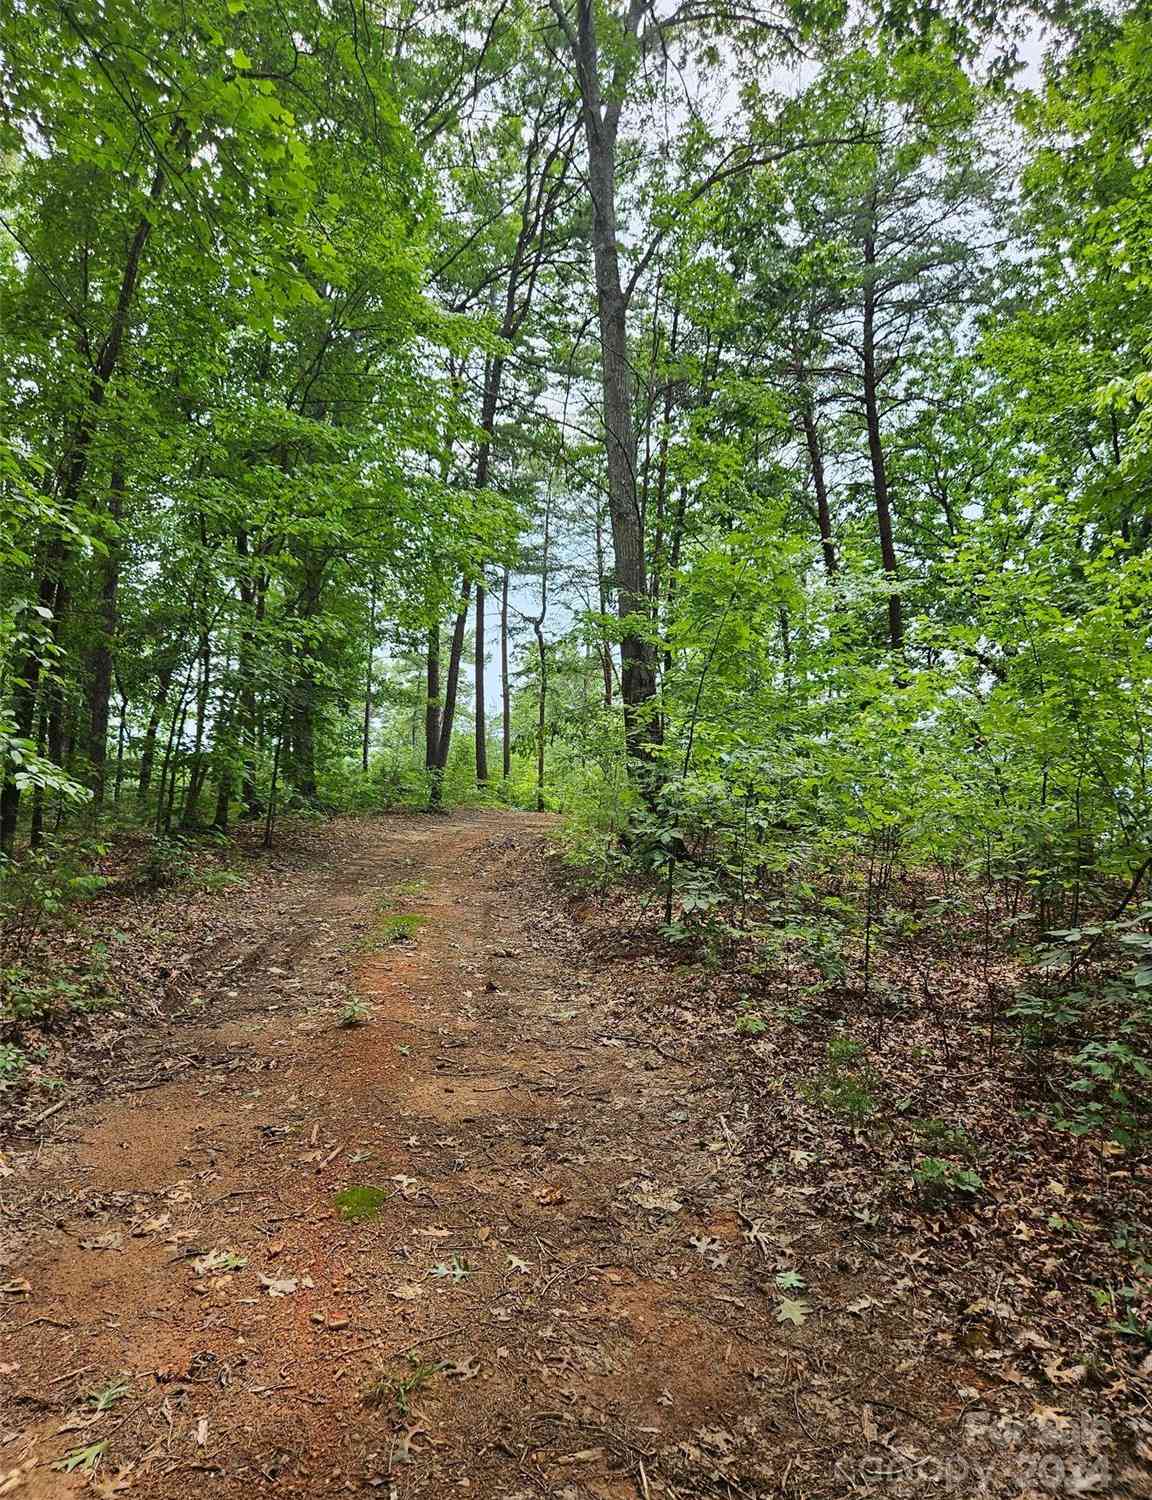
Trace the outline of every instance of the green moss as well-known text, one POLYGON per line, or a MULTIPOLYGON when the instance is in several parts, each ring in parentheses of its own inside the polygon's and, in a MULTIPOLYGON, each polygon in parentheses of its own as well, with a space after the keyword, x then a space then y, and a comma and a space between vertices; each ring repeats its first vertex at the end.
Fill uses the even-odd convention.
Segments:
POLYGON ((370 1218, 379 1212, 391 1194, 384 1189, 368 1186, 360 1186, 347 1188, 336 1195, 335 1201, 345 1221, 356 1222, 370 1218))

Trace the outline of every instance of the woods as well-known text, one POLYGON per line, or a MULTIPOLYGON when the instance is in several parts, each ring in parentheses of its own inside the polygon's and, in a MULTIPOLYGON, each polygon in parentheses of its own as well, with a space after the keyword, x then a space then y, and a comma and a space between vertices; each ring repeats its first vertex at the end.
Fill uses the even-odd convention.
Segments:
MULTIPOLYGON (((620 919, 616 939, 689 975, 775 1107, 820 1113, 843 1151, 942 1216, 1023 1197, 1020 1162, 955 1145, 980 1117, 1044 1122, 1035 1152, 1099 1151, 1087 1173, 1140 1173, 1152 1105, 1152 180, 1152 13, 1146 5, 868 7, 600 0, 410 6, 407 0, 15 0, 0 17, 0 1089, 34 1120, 37 1048, 69 1049, 95 1009, 125 1002, 108 975, 102 899, 182 888, 230 849, 254 860, 328 819, 470 807, 555 813, 566 881, 620 919)), ((1095 1283, 1097 1336, 1132 1340, 1126 1380, 1152 1343, 1149 1261, 1138 1251, 1095 1283)), ((1114 1254, 1118 1223, 1144 1223, 1097 1184, 1075 1234, 1087 1265, 1114 1254)))

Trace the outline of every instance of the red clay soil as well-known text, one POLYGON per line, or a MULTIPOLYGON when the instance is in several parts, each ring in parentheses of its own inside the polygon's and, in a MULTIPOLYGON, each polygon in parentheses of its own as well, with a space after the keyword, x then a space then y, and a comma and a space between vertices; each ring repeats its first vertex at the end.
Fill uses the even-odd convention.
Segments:
MULTIPOLYGON (((802 1287, 826 1240, 802 1193, 749 1180, 740 1143, 748 1128, 735 1081, 719 1060, 668 1044, 621 1002, 621 974, 600 975, 545 855, 551 820, 518 813, 471 812, 334 825, 335 869, 301 887, 240 944, 203 954, 206 1007, 180 1019, 180 1051, 202 1061, 179 1079, 52 1118, 52 1139, 14 1142, 3 1187, 6 1218, 0 1297, 0 1495, 178 1497, 380 1495, 642 1500, 648 1497, 1049 1494, 1012 1449, 967 1447, 966 1415, 995 1401, 986 1370, 959 1351, 934 1349, 931 1316, 918 1305, 914 1255, 882 1266, 871 1251, 824 1256, 818 1296, 802 1287), (880 1287, 904 1287, 881 1311, 880 1287)), ((1137 1493, 1089 1464, 1068 1494, 1137 1493)), ((1024 1453, 1059 1450, 1034 1432, 1024 1453)))

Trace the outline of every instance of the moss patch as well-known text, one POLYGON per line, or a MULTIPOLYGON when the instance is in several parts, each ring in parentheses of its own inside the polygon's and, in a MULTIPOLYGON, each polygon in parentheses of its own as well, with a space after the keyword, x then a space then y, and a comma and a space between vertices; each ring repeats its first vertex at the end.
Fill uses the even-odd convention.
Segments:
POLYGON ((337 1194, 335 1200, 343 1218, 347 1221, 354 1222, 370 1218, 380 1211, 391 1195, 387 1190, 369 1186, 359 1186, 346 1189, 337 1194))

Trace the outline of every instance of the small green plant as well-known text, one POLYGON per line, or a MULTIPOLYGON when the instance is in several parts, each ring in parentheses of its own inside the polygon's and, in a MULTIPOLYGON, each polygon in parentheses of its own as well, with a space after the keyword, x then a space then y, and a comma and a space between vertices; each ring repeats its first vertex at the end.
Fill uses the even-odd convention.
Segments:
POLYGON ((367 1003, 359 997, 351 997, 344 1002, 337 1023, 341 1028, 350 1029, 366 1024, 370 1013, 367 1003))
POLYGON ((90 1392, 87 1397, 87 1401, 97 1413, 102 1413, 113 1409, 117 1404, 128 1396, 132 1388, 129 1382, 121 1380, 112 1382, 104 1388, 90 1392))
POLYGON ((208 870, 200 873, 192 878, 192 884, 201 889, 208 891, 218 891, 243 884, 244 878, 242 874, 229 870, 208 870))
POLYGON ((909 1119, 908 1124, 909 1131, 928 1147, 951 1154, 971 1157, 976 1154, 976 1145, 962 1127, 954 1126, 937 1117, 909 1119))
POLYGON ((380 915, 365 945, 372 949, 398 943, 412 941, 427 921, 426 917, 417 913, 408 913, 385 910, 380 915))
POLYGON ((750 995, 742 994, 737 1006, 738 1014, 734 1029, 738 1035, 756 1037, 764 1034, 768 1028, 766 1022, 752 1001, 750 995))
POLYGON ((975 1171, 942 1158, 924 1156, 913 1170, 913 1177, 920 1191, 927 1201, 936 1202, 958 1195, 975 1196, 983 1191, 983 1181, 975 1171))
POLYGON ((25 1054, 17 1047, 10 1044, 0 1043, 0 1088, 7 1086, 16 1080, 23 1073, 27 1060, 25 1054))
POLYGON ((356 1186, 345 1189, 336 1195, 335 1201, 343 1219, 350 1222, 358 1222, 374 1217, 388 1200, 391 1195, 387 1190, 371 1186, 356 1186))
POLYGON ((392 1405, 401 1417, 406 1417, 411 1410, 412 1398, 432 1383, 438 1372, 438 1365, 410 1359, 411 1368, 405 1373, 399 1374, 383 1371, 370 1382, 362 1397, 363 1406, 375 1411, 392 1405))
POLYGON ((827 1063, 810 1082, 801 1088, 802 1095, 831 1114, 838 1115, 855 1125, 862 1124, 874 1115, 878 1107, 874 1092, 877 1080, 867 1064, 856 1068, 850 1066, 863 1058, 866 1050, 865 1045, 847 1037, 836 1037, 829 1041, 827 1047, 827 1063))

